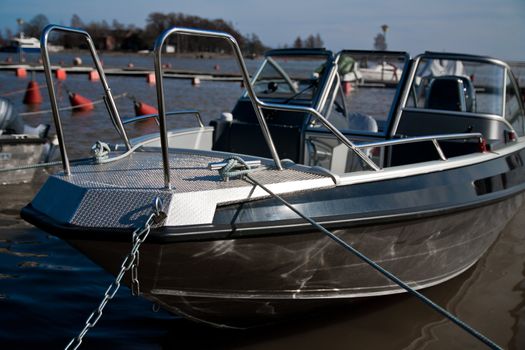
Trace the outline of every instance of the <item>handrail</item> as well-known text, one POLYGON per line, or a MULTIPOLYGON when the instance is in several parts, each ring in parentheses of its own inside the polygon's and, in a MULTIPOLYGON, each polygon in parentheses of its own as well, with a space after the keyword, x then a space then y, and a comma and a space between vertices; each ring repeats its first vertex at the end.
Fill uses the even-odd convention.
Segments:
POLYGON ((483 138, 483 135, 480 133, 458 133, 456 134, 441 134, 435 135, 419 136, 381 141, 366 143, 357 144, 356 147, 360 149, 364 148, 375 147, 380 147, 397 145, 429 141, 441 141, 446 140, 478 138, 479 139, 483 138))
POLYGON ((313 108, 309 107, 297 106, 263 102, 256 98, 256 102, 259 106, 264 108, 284 111, 301 112, 309 113, 319 120, 325 127, 333 133, 336 138, 344 144, 360 157, 364 162, 374 170, 377 171, 381 170, 373 161, 352 142, 345 136, 322 115, 318 111, 313 108))
POLYGON ((435 135, 419 136, 407 138, 389 140, 360 144, 356 146, 360 149, 364 148, 377 147, 394 146, 396 145, 407 144, 430 141, 434 146, 438 155, 441 160, 446 161, 447 159, 438 141, 464 139, 477 138, 479 142, 483 142, 483 135, 480 133, 458 133, 456 134, 445 134, 435 135))
POLYGON ((103 69, 92 40, 89 34, 85 31, 81 29, 51 24, 45 27, 41 35, 40 41, 42 49, 42 57, 45 75, 47 83, 56 131, 63 165, 64 173, 69 176, 71 173, 69 161, 65 144, 62 126, 60 118, 58 105, 54 88, 52 73, 52 69, 49 56, 48 47, 48 42, 49 34, 53 31, 57 31, 83 35, 87 43, 93 60, 105 92, 104 100, 108 109, 112 122, 118 133, 123 139, 128 150, 131 150, 131 144, 122 123, 113 97, 105 76, 103 69))
POLYGON ((166 30, 157 37, 154 47, 154 57, 156 81, 160 128, 161 146, 163 161, 165 187, 171 189, 170 176, 170 167, 169 162, 165 104, 161 58, 163 45, 168 37, 174 33, 181 35, 207 37, 227 40, 232 48, 238 64, 240 68, 244 85, 247 90, 263 133, 263 135, 269 148, 276 167, 282 171, 282 166, 265 120, 260 107, 256 102, 256 96, 251 85, 248 72, 241 53, 238 43, 232 35, 226 33, 213 31, 174 27, 166 30))
MULTIPOLYGON (((203 122, 202 118, 200 114, 197 110, 178 110, 176 111, 167 112, 165 116, 177 115, 188 114, 194 114, 199 125, 199 127, 203 128, 205 126, 203 122)), ((158 125, 159 124, 158 117, 159 119, 159 114, 147 114, 143 115, 132 117, 125 119, 122 121, 124 125, 153 118, 155 118, 156 121, 158 125)))

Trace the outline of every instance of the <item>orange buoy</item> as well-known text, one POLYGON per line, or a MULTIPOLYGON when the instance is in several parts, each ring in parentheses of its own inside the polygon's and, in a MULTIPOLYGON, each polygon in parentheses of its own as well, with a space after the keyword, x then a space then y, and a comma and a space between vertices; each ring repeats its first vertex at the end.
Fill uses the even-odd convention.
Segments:
POLYGON ((38 104, 42 103, 42 96, 40 90, 40 88, 37 82, 33 80, 31 80, 28 85, 24 96, 23 103, 26 104, 38 104))
POLYGON ((27 76, 27 70, 24 68, 17 68, 15 73, 17 77, 24 78, 28 77, 27 76))
POLYGON ((73 106, 75 110, 80 111, 90 111, 94 109, 94 107, 93 102, 89 99, 79 94, 70 92, 68 94, 71 105, 73 106))
POLYGON ((93 70, 88 73, 89 75, 89 80, 92 81, 99 81, 100 79, 100 78, 99 74, 97 70, 93 70))
POLYGON ((347 96, 350 95, 351 92, 353 88, 351 82, 347 81, 343 81, 342 85, 344 94, 347 96))
POLYGON ((148 73, 146 77, 146 80, 148 84, 155 84, 156 82, 155 74, 153 73, 148 73))
POLYGON ((143 102, 134 101, 134 105, 135 113, 136 116, 146 115, 153 114, 158 114, 158 109, 154 107, 143 102))
POLYGON ((58 68, 55 72, 56 79, 62 81, 67 79, 67 74, 65 70, 61 68, 58 68))

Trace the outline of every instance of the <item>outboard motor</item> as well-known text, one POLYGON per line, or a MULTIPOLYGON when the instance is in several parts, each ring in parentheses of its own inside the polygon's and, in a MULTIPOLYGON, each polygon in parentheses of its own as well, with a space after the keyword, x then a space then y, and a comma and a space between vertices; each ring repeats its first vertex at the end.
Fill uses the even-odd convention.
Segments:
POLYGON ((32 127, 25 124, 21 117, 16 112, 14 107, 12 103, 6 98, 0 97, 0 134, 23 134, 37 136, 41 138, 46 138, 49 129, 49 125, 40 124, 36 127, 32 127))
POLYGON ((4 98, 0 97, 0 134, 5 133, 12 133, 15 131, 12 129, 14 110, 13 112, 13 107, 12 103, 8 100, 4 98))

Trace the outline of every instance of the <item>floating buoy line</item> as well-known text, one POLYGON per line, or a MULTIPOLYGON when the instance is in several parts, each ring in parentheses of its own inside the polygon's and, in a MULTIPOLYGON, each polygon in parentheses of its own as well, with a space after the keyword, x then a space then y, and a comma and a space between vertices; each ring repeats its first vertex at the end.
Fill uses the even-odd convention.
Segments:
MULTIPOLYGON (((66 107, 59 108, 59 111, 77 110, 81 110, 85 111, 85 108, 90 108, 89 106, 93 107, 93 106, 104 102, 104 99, 100 99, 98 100, 92 101, 84 97, 77 94, 73 94, 77 96, 76 101, 78 102, 82 100, 78 96, 89 101, 84 104, 79 104, 66 107)), ((19 115, 24 116, 29 116, 50 113, 52 113, 52 109, 47 109, 47 110, 28 112, 19 113, 19 115)), ((113 96, 114 100, 124 97, 129 93, 125 92, 118 95, 113 96)), ((86 110, 92 110, 92 108, 86 110)))
POLYGON ((47 86, 46 84, 42 85, 41 86, 37 84, 37 85, 30 88, 15 90, 0 94, 1 97, 6 97, 18 94, 27 93, 27 92, 33 90, 31 89, 36 89, 41 90, 39 89, 47 88, 47 86))

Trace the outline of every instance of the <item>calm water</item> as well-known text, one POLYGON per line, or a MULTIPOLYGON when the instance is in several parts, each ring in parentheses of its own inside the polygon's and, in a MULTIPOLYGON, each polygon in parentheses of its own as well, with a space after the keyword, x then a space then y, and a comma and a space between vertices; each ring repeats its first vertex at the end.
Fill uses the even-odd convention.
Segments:
MULTIPOLYGON (((88 333, 82 348, 141 349, 297 349, 451 349, 484 348, 479 343, 412 297, 404 295, 377 298, 356 307, 342 307, 327 309, 300 319, 271 327, 247 331, 221 330, 195 324, 165 312, 153 313, 150 302, 130 296, 129 289, 123 287, 107 308, 99 324, 88 333)), ((61 348, 81 329, 86 318, 97 305, 112 277, 60 240, 27 224, 19 218, 19 210, 32 199, 47 176, 43 170, 33 184, 0 186, 0 349, 61 348)), ((525 207, 507 227, 496 242, 476 265, 464 274, 446 283, 426 290, 425 294, 507 349, 525 349, 525 207)), ((242 91, 238 84, 203 82, 199 88, 192 87, 189 81, 166 80, 166 89, 169 100, 169 109, 198 108, 207 121, 216 117, 223 111, 229 111, 242 91)), ((97 105, 96 110, 87 114, 64 112, 62 116, 67 141, 74 156, 87 155, 92 144, 99 139, 106 141, 117 140, 111 124, 104 113, 103 105, 97 105)), ((109 78, 115 96, 125 92, 148 104, 155 104, 155 89, 140 78, 109 78)), ((90 82, 84 75, 70 75, 62 89, 62 106, 68 106, 65 88, 95 100, 102 94, 99 84, 90 82)), ((16 79, 12 72, 0 72, 0 95, 26 88, 29 79, 16 79)), ((131 60, 147 67, 149 58, 143 57, 104 56, 106 66, 127 64, 131 60)), ((187 68, 212 70, 216 63, 226 70, 234 66, 226 60, 204 59, 187 68)), ((133 104, 129 98, 121 98, 116 101, 122 115, 133 116, 133 104)), ((29 124, 50 123, 50 114, 26 116, 29 124)), ((130 133, 137 135, 156 127, 148 124, 129 128, 130 133)), ((11 98, 23 113, 31 111, 20 102, 24 94, 12 94, 11 98)), ((171 121, 178 126, 195 125, 189 116, 171 121)), ((44 101, 39 110, 48 110, 49 104, 44 101)), ((44 77, 39 73, 35 78, 44 85, 44 77)), ((248 61, 252 71, 258 62, 248 61)))

